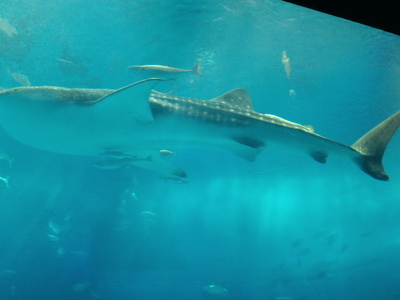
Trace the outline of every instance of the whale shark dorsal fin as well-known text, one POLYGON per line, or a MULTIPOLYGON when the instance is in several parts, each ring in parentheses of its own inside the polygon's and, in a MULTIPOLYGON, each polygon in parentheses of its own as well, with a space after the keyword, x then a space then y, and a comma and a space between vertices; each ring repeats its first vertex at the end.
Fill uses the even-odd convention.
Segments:
POLYGON ((212 99, 209 101, 213 101, 225 104, 226 105, 233 106, 242 109, 253 111, 253 105, 249 94, 247 90, 243 88, 238 88, 240 89, 235 89, 220 96, 212 99))
POLYGON ((152 89, 157 82, 165 79, 151 78, 134 83, 119 89, 106 96, 99 99, 96 103, 111 113, 118 113, 119 110, 124 113, 128 113, 139 122, 152 122, 154 118, 150 108, 149 96, 152 89))

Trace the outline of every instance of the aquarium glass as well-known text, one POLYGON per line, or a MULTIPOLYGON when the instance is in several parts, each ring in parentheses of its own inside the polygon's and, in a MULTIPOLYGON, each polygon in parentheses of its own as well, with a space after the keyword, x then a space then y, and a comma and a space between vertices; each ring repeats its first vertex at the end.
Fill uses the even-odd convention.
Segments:
POLYGON ((355 300, 400 299, 400 133, 395 134, 387 147, 382 162, 391 181, 378 180, 363 172, 363 158, 385 150, 375 144, 385 144, 386 128, 369 142, 353 144, 371 129, 397 112, 400 106, 400 37, 384 31, 277 0, 107 0, 2 0, 0 7, 0 299, 39 300, 103 299, 178 300, 216 299, 237 300, 355 300), (118 135, 134 139, 128 145, 118 135))

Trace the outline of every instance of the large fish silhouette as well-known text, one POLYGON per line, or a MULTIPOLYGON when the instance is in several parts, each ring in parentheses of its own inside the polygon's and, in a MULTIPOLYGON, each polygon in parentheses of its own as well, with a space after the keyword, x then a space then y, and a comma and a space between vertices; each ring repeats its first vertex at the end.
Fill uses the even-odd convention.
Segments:
POLYGON ((367 133, 351 146, 345 145, 316 134, 311 126, 305 126, 285 120, 276 116, 255 112, 246 89, 236 89, 211 100, 194 99, 155 92, 152 88, 160 79, 147 79, 116 90, 102 89, 72 89, 57 87, 22 87, 0 91, 0 124, 9 135, 22 143, 45 150, 64 154, 100 156, 117 165, 128 163, 156 171, 163 175, 178 179, 186 177, 186 173, 163 157, 171 150, 183 148, 207 148, 229 151, 252 162, 263 149, 289 150, 304 153, 321 163, 325 163, 328 156, 337 156, 345 158, 355 163, 366 173, 377 179, 386 181, 390 180, 382 165, 382 157, 388 143, 400 124, 400 112, 396 113, 367 133))

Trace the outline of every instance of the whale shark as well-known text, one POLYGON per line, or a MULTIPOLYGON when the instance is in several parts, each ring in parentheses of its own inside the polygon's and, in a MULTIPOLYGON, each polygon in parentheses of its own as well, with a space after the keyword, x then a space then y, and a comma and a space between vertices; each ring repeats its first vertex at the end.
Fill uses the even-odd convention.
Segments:
POLYGON ((103 166, 108 164, 118 166, 129 164, 158 172, 162 176, 179 179, 183 179, 187 176, 186 172, 171 162, 166 154, 181 149, 202 148, 228 151, 249 161, 254 161, 259 153, 264 150, 272 150, 298 152, 304 153, 319 163, 325 163, 328 157, 339 157, 347 159, 355 164, 364 172, 376 179, 386 181, 390 180, 381 163, 386 147, 400 124, 400 112, 395 113, 371 130, 350 146, 329 139, 316 133, 312 126, 295 123, 273 115, 259 113, 254 110, 250 96, 245 88, 235 89, 215 98, 207 100, 165 94, 153 90, 155 85, 163 79, 151 78, 137 82, 116 90, 108 89, 90 89, 43 86, 35 87, 20 87, 0 91, 0 124, 9 135, 21 143, 48 151, 72 155, 96 156, 103 160, 103 166))

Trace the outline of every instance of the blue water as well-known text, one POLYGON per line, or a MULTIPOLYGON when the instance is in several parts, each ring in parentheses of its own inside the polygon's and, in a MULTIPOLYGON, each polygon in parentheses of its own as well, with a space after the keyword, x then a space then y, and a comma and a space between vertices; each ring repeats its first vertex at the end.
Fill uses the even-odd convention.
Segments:
MULTIPOLYGON (((399 199, 400 183, 399 134, 395 135, 385 154, 384 166, 392 181, 384 182, 374 180, 347 161, 328 159, 326 166, 316 163, 306 155, 263 151, 253 164, 227 153, 198 149, 168 149, 177 152, 171 159, 188 172, 188 184, 160 180, 157 174, 129 166, 114 170, 94 169, 95 158, 69 156, 49 153, 20 144, 0 131, 0 177, 7 178, 9 186, 0 181, 0 299, 46 300, 87 299, 194 300, 198 299, 323 300, 349 299, 353 300, 400 299, 400 208, 399 199), (215 295, 206 292, 203 287, 214 284, 228 291, 215 295)), ((159 64, 188 69, 201 60, 203 76, 189 75, 176 79, 175 95, 210 99, 240 86, 249 90, 256 111, 273 114, 301 124, 312 124, 318 134, 350 145, 370 129, 399 109, 400 38, 389 33, 275 0, 211 1, 168 0, 51 1, 45 0, 21 0, 0 2, 0 86, 4 89, 25 85, 95 88, 118 88, 143 78, 126 68, 130 65, 159 64), (287 74, 281 58, 284 50, 290 59, 291 73, 287 74)))

